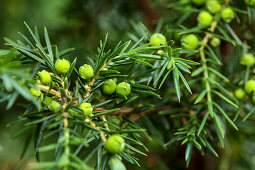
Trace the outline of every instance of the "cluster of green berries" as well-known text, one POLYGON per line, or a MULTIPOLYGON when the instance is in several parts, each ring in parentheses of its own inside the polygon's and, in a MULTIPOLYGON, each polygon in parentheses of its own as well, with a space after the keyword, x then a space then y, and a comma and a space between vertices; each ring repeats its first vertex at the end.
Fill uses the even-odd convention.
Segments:
POLYGON ((248 80, 245 84, 244 90, 241 88, 237 88, 239 89, 235 90, 235 94, 236 98, 241 100, 242 99, 244 98, 246 93, 248 93, 248 95, 252 95, 252 101, 255 102, 255 80, 248 80))
POLYGON ((103 93, 108 95, 113 94, 116 90, 116 93, 124 96, 128 96, 130 94, 131 90, 130 84, 125 82, 122 82, 117 85, 115 81, 113 79, 109 79, 105 81, 103 85, 103 93))
POLYGON ((125 147, 125 140, 120 135, 116 134, 115 135, 111 135, 106 142, 106 147, 109 152, 113 154, 119 154, 119 153, 123 152, 123 151, 125 147))

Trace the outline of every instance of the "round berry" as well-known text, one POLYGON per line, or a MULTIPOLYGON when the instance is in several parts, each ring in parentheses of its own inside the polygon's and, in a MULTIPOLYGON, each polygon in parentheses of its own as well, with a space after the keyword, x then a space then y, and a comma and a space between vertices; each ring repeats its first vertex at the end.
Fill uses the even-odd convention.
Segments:
POLYGON ((221 4, 216 0, 208 0, 206 3, 206 5, 207 9, 211 12, 209 13, 215 14, 220 12, 221 8, 221 4))
POLYGON ((33 96, 37 97, 41 95, 41 91, 38 89, 30 88, 30 92, 33 96))
POLYGON ((116 86, 117 86, 115 81, 111 79, 109 79, 105 81, 103 85, 103 90, 104 94, 109 94, 109 95, 114 93, 116 88, 116 86))
POLYGON ((51 76, 49 72, 45 70, 44 70, 40 72, 39 73, 40 79, 42 84, 47 85, 50 83, 51 83, 51 76))
POLYGON ((56 113, 60 111, 62 107, 61 106, 58 102, 54 101, 53 100, 49 106, 49 108, 52 112, 56 113))
POLYGON ((218 37, 213 37, 210 42, 210 44, 214 47, 216 47, 220 45, 221 41, 218 37))
POLYGON ((245 3, 250 6, 255 6, 255 0, 245 0, 245 3))
POLYGON ((55 63, 55 70, 60 74, 66 74, 68 71, 70 67, 70 64, 68 60, 64 59, 60 60, 62 59, 57 59, 57 61, 55 63))
POLYGON ((245 91, 241 88, 240 88, 236 90, 235 91, 235 95, 237 99, 243 99, 245 95, 245 91))
POLYGON ((213 23, 213 18, 211 14, 210 13, 206 11, 201 11, 203 12, 200 12, 197 18, 198 21, 200 25, 207 26, 211 25, 212 21, 213 23))
POLYGON ((154 46, 166 45, 166 37, 163 35, 159 33, 154 33, 150 38, 150 43, 153 47, 154 46))
POLYGON ((54 100, 50 97, 47 96, 45 97, 43 102, 44 106, 48 107, 52 102, 54 100))
POLYGON ((194 4, 199 5, 203 5, 204 4, 206 0, 191 0, 194 4))
POLYGON ((245 85, 245 91, 249 94, 251 94, 254 90, 255 92, 255 80, 248 80, 245 85))
POLYGON ((221 16, 223 20, 229 23, 235 18, 235 13, 231 8, 227 7, 228 8, 224 8, 221 13, 221 16))
POLYGON ((116 88, 116 93, 121 95, 128 96, 131 90, 130 84, 125 82, 121 82, 123 83, 119 83, 116 88))
POLYGON ((255 63, 255 58, 251 53, 247 53, 245 54, 241 57, 240 62, 242 65, 253 66, 255 63))
POLYGON ((108 139, 106 143, 106 147, 110 153, 114 154, 118 154, 122 152, 123 152, 123 151, 125 147, 125 143, 124 139, 119 135, 117 134, 115 135, 111 135, 108 139))
POLYGON ((79 109, 81 109, 84 113, 85 116, 92 116, 92 113, 93 109, 90 103, 81 103, 79 107, 79 109))
POLYGON ((183 38, 181 40, 182 47, 185 49, 191 50, 195 50, 197 48, 199 40, 198 42, 198 40, 197 36, 193 34, 191 34, 183 36, 183 38))
POLYGON ((80 76, 84 79, 88 79, 93 77, 94 76, 94 72, 92 67, 90 65, 86 64, 85 64, 79 68, 79 72, 80 76))

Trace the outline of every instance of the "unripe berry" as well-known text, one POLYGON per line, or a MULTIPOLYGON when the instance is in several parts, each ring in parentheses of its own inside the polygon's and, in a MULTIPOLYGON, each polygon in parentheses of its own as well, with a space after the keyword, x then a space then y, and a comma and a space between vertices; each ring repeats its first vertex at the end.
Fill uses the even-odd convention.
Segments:
POLYGON ((117 86, 115 81, 111 79, 109 79, 105 81, 103 85, 103 90, 104 94, 113 94, 115 92, 116 86, 117 86))
POLYGON ((116 88, 116 93, 121 95, 128 96, 131 90, 130 84, 125 82, 121 82, 123 83, 119 83, 116 88))
POLYGON ((51 76, 49 72, 45 70, 44 70, 40 72, 39 71, 40 79, 41 83, 45 85, 49 85, 47 84, 51 83, 51 76))
POLYGON ((70 67, 70 64, 68 60, 63 59, 61 60, 62 59, 57 59, 57 61, 55 63, 55 70, 60 74, 66 74, 68 71, 70 67))
POLYGON ((221 9, 221 4, 216 0, 208 0, 206 4, 207 9, 213 14, 219 13, 221 9))
POLYGON ((33 96, 37 97, 41 95, 41 91, 38 89, 39 90, 32 88, 30 88, 30 92, 33 96))
POLYGON ((210 44, 214 47, 216 47, 220 45, 221 41, 218 37, 213 37, 210 42, 210 44))
POLYGON ((253 66, 255 63, 255 58, 251 53, 247 53, 245 54, 241 57, 240 62, 242 65, 253 66))
POLYGON ((235 91, 235 95, 237 99, 243 99, 245 95, 245 91, 241 88, 240 88, 236 90, 235 91))
POLYGON ((211 14, 210 13, 206 11, 201 11, 203 12, 200 12, 197 18, 198 21, 200 25, 207 26, 211 25, 212 21, 213 23, 213 18, 211 14))
POLYGON ((123 151, 125 147, 125 143, 124 139, 119 135, 117 134, 115 135, 111 135, 108 139, 106 143, 106 147, 110 153, 114 154, 118 154, 122 152, 123 152, 123 151))
POLYGON ((80 103, 79 109, 81 109, 84 113, 85 116, 92 116, 92 113, 93 109, 90 103, 82 103, 81 105, 80 103))
POLYGON ((197 48, 199 40, 198 42, 198 40, 197 36, 193 34, 191 34, 183 36, 183 38, 181 40, 182 47, 185 49, 191 50, 195 50, 197 48))
POLYGON ((255 0, 245 0, 245 3, 250 6, 255 6, 255 0))
POLYGON ((245 91, 249 94, 253 92, 251 91, 255 91, 255 80, 248 80, 245 85, 245 91))
POLYGON ((191 0, 194 4, 199 5, 203 5, 204 4, 206 0, 191 0))
POLYGON ((60 111, 62 107, 61 106, 58 102, 54 101, 53 100, 49 106, 49 108, 52 112, 56 113, 60 111))
POLYGON ((227 7, 228 8, 224 8, 221 13, 221 16, 223 20, 229 23, 235 18, 235 13, 231 8, 227 7))
POLYGON ((47 96, 45 97, 43 102, 44 106, 48 107, 52 102, 54 100, 50 97, 47 96))
POLYGON ((150 43, 153 47, 154 46, 166 45, 166 40, 165 36, 159 33, 154 33, 150 38, 150 43))
POLYGON ((90 65, 86 64, 85 64, 79 68, 79 72, 80 76, 84 79, 88 79, 93 77, 94 76, 94 72, 92 67, 90 65))

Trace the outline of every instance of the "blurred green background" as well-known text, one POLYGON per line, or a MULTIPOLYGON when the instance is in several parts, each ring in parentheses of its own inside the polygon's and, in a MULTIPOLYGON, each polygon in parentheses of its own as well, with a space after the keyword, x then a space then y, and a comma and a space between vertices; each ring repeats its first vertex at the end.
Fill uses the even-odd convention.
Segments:
MULTIPOLYGON (((111 48, 121 40, 128 40, 127 32, 133 32, 131 21, 144 23, 151 31, 155 30, 158 21, 161 17, 174 18, 172 11, 167 8, 167 4, 172 0, 0 0, 0 48, 9 48, 4 45, 3 37, 7 37, 15 40, 19 38, 18 32, 26 32, 23 22, 25 21, 31 26, 37 26, 41 32, 45 25, 48 30, 52 44, 57 44, 60 50, 71 47, 75 47, 75 51, 67 57, 71 60, 77 57, 79 66, 87 62, 87 57, 93 56, 100 39, 103 39, 106 33, 109 33, 109 41, 106 48, 111 48)), ((198 153, 194 153, 195 155, 192 159, 189 169, 199 170, 200 169, 212 170, 217 169, 226 170, 230 169, 237 170, 255 169, 255 142, 254 126, 253 122, 247 121, 245 124, 239 122, 240 132, 230 132, 224 150, 219 150, 220 160, 212 155, 207 153, 203 157, 198 153)), ((11 121, 16 120, 18 115, 23 113, 23 109, 17 105, 13 108, 9 110, 5 111, 5 105, 1 102, 0 107, 0 170, 18 170, 29 169, 27 164, 34 161, 33 152, 33 144, 28 145, 29 151, 22 160, 19 159, 21 154, 25 138, 21 137, 14 140, 11 135, 17 131, 18 126, 10 127, 5 126, 11 121)), ((139 157, 142 167, 133 166, 128 164, 126 169, 163 169, 185 169, 184 154, 184 148, 174 147, 166 151, 156 143, 152 143, 149 147, 152 151, 148 157, 139 157)))

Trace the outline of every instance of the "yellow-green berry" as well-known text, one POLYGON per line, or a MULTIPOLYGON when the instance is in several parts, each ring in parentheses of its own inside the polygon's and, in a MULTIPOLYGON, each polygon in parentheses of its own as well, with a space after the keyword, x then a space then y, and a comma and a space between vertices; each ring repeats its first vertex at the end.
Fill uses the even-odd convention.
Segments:
POLYGON ((255 58, 251 53, 247 53, 245 54, 241 57, 240 62, 242 65, 253 66, 255 63, 255 58))
POLYGON ((109 79, 105 81, 103 85, 103 90, 104 94, 109 94, 109 95, 114 93, 116 88, 116 86, 117 86, 115 81, 111 79, 109 79))
POLYGON ((227 7, 228 8, 224 8, 221 13, 221 16, 223 20, 229 23, 235 18, 235 13, 231 8, 227 7))
POLYGON ((53 100, 49 106, 49 108, 52 112, 56 113, 60 111, 62 107, 61 108, 61 104, 57 103, 59 102, 54 101, 53 100))
POLYGON ((183 38, 181 40, 182 47, 185 49, 191 50, 195 50, 197 48, 199 41, 196 35, 192 34, 190 34, 183 36, 183 38))
POLYGON ((119 136, 121 135, 115 134, 117 135, 111 135, 108 139, 106 143, 106 147, 109 152, 113 154, 119 154, 119 153, 123 152, 123 151, 125 147, 125 142, 123 138, 124 137, 119 136))
POLYGON ((84 113, 85 116, 92 116, 93 107, 92 107, 90 103, 88 103, 84 102, 86 103, 81 103, 79 107, 79 109, 81 109, 84 113))
POLYGON ((121 95, 128 96, 131 90, 130 84, 125 82, 121 82, 123 83, 119 83, 116 88, 116 93, 121 95))
POLYGON ((206 3, 206 5, 207 9, 211 12, 209 13, 215 14, 220 12, 221 8, 221 4, 216 0, 208 0, 206 3))
POLYGON ((159 33, 154 33, 150 38, 150 43, 153 47, 154 46, 166 45, 166 37, 163 35, 159 33))
POLYGON ((51 83, 51 76, 49 72, 45 70, 44 70, 40 72, 39 71, 40 80, 42 84, 47 85, 50 83, 51 83))
POLYGON ((245 91, 241 88, 240 88, 236 90, 235 91, 235 95, 237 99, 243 99, 245 95, 245 91))
POLYGON ((50 97, 46 96, 43 101, 44 106, 48 107, 52 102, 54 100, 50 97))
POLYGON ((213 37, 210 42, 210 44, 214 47, 216 47, 220 45, 221 41, 218 37, 213 37))
POLYGON ((248 80, 245 85, 245 91, 249 94, 251 94, 252 92, 255 93, 252 91, 255 91, 255 80, 248 80))
POLYGON ((33 96, 37 97, 41 95, 41 93, 40 89, 38 89, 30 88, 30 92, 33 96))
POLYGON ((92 67, 90 65, 86 64, 85 64, 79 68, 79 72, 80 76, 84 79, 88 79, 93 77, 94 76, 94 72, 92 67))
POLYGON ((207 26, 211 25, 212 21, 213 23, 213 18, 211 14, 210 13, 206 11, 201 11, 203 12, 200 12, 197 18, 198 21, 200 25, 207 26))
POLYGON ((204 4, 206 0, 191 0, 194 4, 199 5, 203 5, 204 4))
POLYGON ((255 6, 255 0, 245 0, 245 3, 250 6, 255 6))
POLYGON ((68 60, 64 59, 57 59, 57 61, 55 63, 55 70, 60 74, 66 74, 70 68, 70 64, 68 60))

